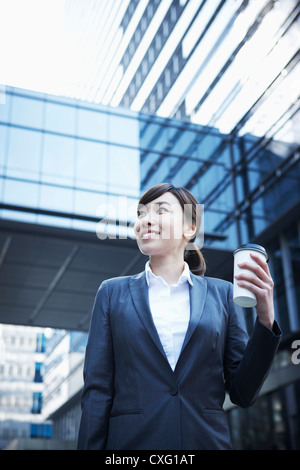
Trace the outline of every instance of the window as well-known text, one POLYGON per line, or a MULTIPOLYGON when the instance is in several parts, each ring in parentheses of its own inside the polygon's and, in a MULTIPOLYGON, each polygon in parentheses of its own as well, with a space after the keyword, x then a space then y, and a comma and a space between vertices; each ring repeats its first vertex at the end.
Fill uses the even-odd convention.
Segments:
POLYGON ((166 38, 168 36, 169 32, 169 25, 168 21, 164 21, 163 24, 163 34, 166 38))
POLYGON ((84 109, 78 109, 78 136, 90 138, 102 141, 107 141, 107 134, 108 116, 106 113, 98 112, 93 111, 84 109))
POLYGON ((113 143, 123 144, 138 147, 139 143, 139 124, 137 120, 132 118, 123 116, 115 115, 111 115, 109 126, 109 131, 110 141, 113 143))
POLYGON ((137 47, 141 39, 141 31, 138 29, 137 28, 135 35, 135 37, 134 38, 137 45, 137 47))
POLYGON ((151 46, 148 51, 149 63, 151 64, 154 60, 154 48, 151 46))
POLYGON ((43 382, 43 379, 41 371, 42 367, 42 363, 35 363, 35 371, 34 382, 39 383, 43 382))
POLYGON ((4 99, 3 101, 3 97, 1 89, 1 84, 0 86, 0 121, 3 122, 7 122, 9 119, 9 112, 12 99, 10 94, 6 93, 5 92, 4 99), (2 102, 1 100, 2 97, 2 102))
POLYGON ((172 6, 171 8, 171 12, 170 17, 172 22, 174 23, 176 21, 177 17, 177 15, 176 6, 172 6))
POLYGON ((38 203, 38 184, 26 182, 10 180, 8 178, 5 183, 4 201, 9 204, 31 207, 36 207, 38 203))
MULTIPOLYGON (((73 213, 73 198, 74 192, 72 189, 57 187, 59 186, 45 185, 45 184, 41 186, 40 193, 40 197, 39 206, 43 209, 61 212, 66 212, 73 213)), ((42 219, 41 215, 39 218, 42 219)))
POLYGON ((46 341, 44 333, 39 333, 37 334, 36 343, 36 352, 41 352, 41 353, 45 352, 45 345, 46 341))
POLYGON ((111 146, 110 150, 109 167, 109 173, 108 180, 110 185, 109 189, 111 192, 122 193, 128 195, 138 195, 140 183, 139 176, 139 151, 132 149, 127 149, 123 147, 115 146, 111 146))
POLYGON ((43 182, 51 182, 59 184, 74 184, 74 159, 75 141, 71 138, 54 135, 46 134, 45 137, 43 158, 42 167, 42 176, 43 182))
POLYGON ((154 113, 156 108, 156 103, 155 96, 151 95, 150 94, 149 100, 150 104, 149 102, 150 112, 153 113, 154 113))
POLYGON ((32 413, 35 414, 40 414, 42 409, 42 393, 40 392, 34 392, 33 394, 33 398, 32 413))
POLYGON ((147 61, 144 59, 142 62, 142 74, 145 75, 147 74, 147 69, 148 69, 147 65, 147 61))
POLYGON ((165 84, 167 88, 170 87, 171 83, 171 76, 170 71, 171 70, 167 69, 165 71, 165 84))
MULTIPOLYGON (((5 160, 6 142, 6 138, 8 130, 9 129, 5 126, 0 125, 0 143, 1 141, 0 150, 0 171, 2 174, 2 170, 5 164, 5 160)), ((1 111, 1 107, 0 105, 0 109, 1 111)))
POLYGON ((122 62, 124 66, 125 70, 126 69, 130 61, 129 53, 127 52, 126 52, 123 57, 122 62))
POLYGON ((129 94, 132 99, 136 94, 136 88, 134 83, 133 81, 130 85, 129 90, 129 94))
POLYGON ((150 22, 151 20, 154 12, 153 9, 153 4, 151 3, 149 3, 147 7, 147 11, 146 11, 148 19, 149 19, 150 22))
POLYGON ((134 54, 135 50, 135 45, 133 41, 134 40, 132 40, 129 45, 129 48, 128 48, 130 56, 132 56, 134 54))
POLYGON ((34 423, 35 424, 31 424, 30 429, 30 437, 33 438, 51 438, 52 436, 52 428, 51 424, 46 423, 42 423, 38 424, 34 423))
POLYGON ((42 134, 39 132, 27 130, 25 129, 11 128, 9 135, 10 136, 9 141, 7 168, 7 175, 10 176, 24 178, 28 177, 33 178, 31 177, 37 178, 39 174, 41 149, 41 140, 42 134))
POLYGON ((106 144, 99 143, 82 140, 77 140, 77 156, 75 166, 76 187, 83 188, 94 189, 100 191, 106 189, 107 181, 107 169, 108 147, 106 144))
MULTIPOLYGON (((107 195, 95 192, 77 190, 75 193, 75 205, 74 212, 77 214, 95 217, 101 216, 98 211, 98 207, 104 207, 107 200, 107 195)), ((77 221, 73 221, 77 228, 84 227, 91 227, 90 222, 77 221)), ((95 228, 93 224, 93 230, 95 228)), ((89 230, 89 228, 86 229, 89 230)))
POLYGON ((179 59, 177 55, 173 57, 173 69, 174 73, 178 73, 179 71, 179 59))
POLYGON ((15 95, 12 101, 12 113, 11 120, 12 124, 23 125, 27 127, 42 128, 42 123, 43 115, 44 101, 35 99, 31 99, 25 98, 15 95))
POLYGON ((157 97, 159 101, 160 103, 163 97, 163 87, 161 82, 158 82, 157 85, 157 97))
POLYGON ((47 101, 46 110, 45 126, 46 130, 67 134, 71 134, 74 135, 75 131, 75 121, 77 108, 70 106, 48 102, 47 101))
POLYGON ((143 33, 146 29, 147 27, 147 21, 145 17, 142 17, 141 24, 141 29, 143 33))
POLYGON ((157 34, 155 38, 155 45, 158 51, 159 50, 160 50, 162 43, 160 34, 157 34))
MULTIPOLYGON (((136 86, 139 87, 141 86, 142 81, 141 77, 141 73, 139 70, 136 74, 136 86)), ((0 131, 1 133, 1 129, 0 127, 0 131)))

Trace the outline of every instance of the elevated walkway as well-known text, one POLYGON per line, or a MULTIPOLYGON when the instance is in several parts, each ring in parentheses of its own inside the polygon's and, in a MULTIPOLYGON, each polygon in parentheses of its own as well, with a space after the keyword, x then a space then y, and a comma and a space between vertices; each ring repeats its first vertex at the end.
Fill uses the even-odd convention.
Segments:
MULTIPOLYGON (((135 239, 109 239, 101 240, 92 232, 4 220, 0 222, 0 323, 81 331, 87 331, 89 327, 90 315, 97 290, 102 281, 112 277, 130 275, 143 271, 148 258, 139 252, 135 239)), ((208 266, 207 275, 231 280, 233 259, 231 251, 206 248, 203 251, 208 266)))

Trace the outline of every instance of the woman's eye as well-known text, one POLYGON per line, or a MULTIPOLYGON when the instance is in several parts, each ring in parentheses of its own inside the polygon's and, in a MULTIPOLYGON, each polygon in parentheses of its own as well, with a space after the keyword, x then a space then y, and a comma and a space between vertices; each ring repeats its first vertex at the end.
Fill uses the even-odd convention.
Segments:
POLYGON ((138 211, 138 217, 144 216, 146 214, 145 211, 138 211))
POLYGON ((158 213, 161 213, 168 212, 166 208, 162 207, 161 206, 158 210, 158 213))

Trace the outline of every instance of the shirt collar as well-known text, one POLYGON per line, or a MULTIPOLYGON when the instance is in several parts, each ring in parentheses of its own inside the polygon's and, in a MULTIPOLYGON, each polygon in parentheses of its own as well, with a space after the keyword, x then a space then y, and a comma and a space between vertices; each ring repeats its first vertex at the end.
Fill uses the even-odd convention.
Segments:
MULTIPOLYGON (((164 279, 160 276, 156 276, 152 271, 150 265, 150 261, 147 261, 145 268, 146 278, 148 286, 150 285, 151 280, 159 280, 163 282, 163 283, 167 285, 167 284, 164 279)), ((193 283, 192 281, 188 264, 184 261, 184 269, 176 285, 178 285, 182 283, 188 281, 193 287, 193 283)))

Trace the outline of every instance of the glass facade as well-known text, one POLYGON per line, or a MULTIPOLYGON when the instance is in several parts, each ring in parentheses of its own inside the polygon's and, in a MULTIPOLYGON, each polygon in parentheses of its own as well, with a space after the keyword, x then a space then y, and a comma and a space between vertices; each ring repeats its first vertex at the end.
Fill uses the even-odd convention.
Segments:
POLYGON ((259 397, 255 405, 247 409, 243 409, 235 408, 228 414, 233 445, 236 450, 291 450, 300 449, 300 380, 294 383, 281 388, 271 393, 259 397))
MULTIPOLYGON (((129 205, 134 206, 140 193, 156 183, 167 181, 189 188, 205 208, 205 244, 232 250, 239 244, 252 240, 300 199, 300 176, 299 153, 296 145, 279 143, 247 135, 242 137, 222 134, 216 129, 164 118, 111 108, 15 89, 7 87, 5 97, 5 103, 0 106, 0 186, 1 216, 40 224, 65 226, 69 228, 95 230, 95 220, 107 216, 105 207, 111 205, 118 206, 120 197, 125 196, 129 205)), ((117 210, 116 218, 127 219, 135 217, 135 212, 124 214, 117 210)))
MULTIPOLYGON (((124 226, 115 224, 116 235, 132 236, 131 222, 135 217, 136 204, 141 194, 154 184, 167 181, 190 190, 204 207, 204 247, 215 251, 217 258, 218 250, 233 251, 237 245, 251 241, 265 244, 270 258, 270 269, 275 282, 275 299, 276 315, 286 337, 300 338, 300 278, 299 274, 300 232, 299 208, 300 202, 300 152, 297 144, 278 142, 264 137, 260 138, 247 134, 239 137, 238 132, 225 135, 217 129, 180 121, 62 98, 6 87, 4 101, 0 106, 0 217, 4 220, 12 220, 96 232, 100 219, 110 218, 108 232, 113 235, 113 220, 124 222, 124 226)), ((235 448, 299 448, 299 378, 296 373, 291 383, 288 378, 281 385, 264 394, 250 410, 230 409, 228 413, 235 448), (289 396, 294 396, 294 411, 289 411, 289 396), (294 423, 295 434, 291 434, 291 423, 294 423)), ((39 415, 43 405, 50 406, 50 395, 44 400, 36 393, 32 412, 39 415)), ((246 316, 249 333, 253 326, 255 312, 247 308, 246 316)), ((40 365, 37 361, 35 370, 37 383, 40 378, 40 365)), ((38 347, 44 350, 44 340, 40 338, 38 347)), ((80 409, 72 402, 71 410, 80 409)), ((59 415, 60 424, 64 422, 63 416, 59 415)), ((51 376, 51 368, 45 372, 51 376)), ((288 341, 286 350, 291 347, 288 341)))
POLYGON ((247 242, 256 237, 282 214, 300 200, 300 177, 299 150, 297 145, 281 145, 280 154, 276 153, 276 146, 274 142, 263 141, 250 135, 235 138, 221 133, 216 129, 203 127, 176 121, 144 116, 141 122, 141 187, 142 191, 153 185, 162 181, 168 181, 185 187, 191 191, 204 206, 205 216, 205 233, 210 234, 222 234, 222 237, 206 237, 205 242, 211 246, 233 249, 239 244, 247 242))
POLYGON ((139 159, 139 122, 133 114, 125 111, 121 114, 98 106, 88 105, 70 100, 58 99, 46 95, 7 88, 4 102, 0 107, 0 138, 1 142, 0 169, 0 198, 2 205, 1 217, 41 224, 63 226, 77 229, 94 230, 96 215, 99 219, 105 215, 100 208, 124 194, 130 200, 136 201, 140 188, 139 159))

